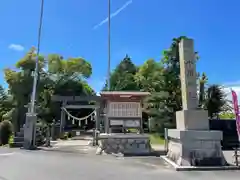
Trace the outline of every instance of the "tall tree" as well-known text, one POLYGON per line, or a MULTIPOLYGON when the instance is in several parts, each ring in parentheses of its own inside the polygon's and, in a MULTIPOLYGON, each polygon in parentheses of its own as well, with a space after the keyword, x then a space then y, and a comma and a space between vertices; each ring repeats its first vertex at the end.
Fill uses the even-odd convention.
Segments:
MULTIPOLYGON (((39 118, 42 118, 48 121, 53 119, 54 115, 59 114, 60 107, 54 109, 50 97, 54 94, 70 95, 74 95, 88 93, 95 93, 88 85, 85 80, 87 78, 91 76, 92 70, 91 64, 82 58, 70 58, 66 60, 61 56, 56 54, 52 54, 46 59, 42 56, 38 56, 39 62, 39 79, 37 87, 37 94, 36 99, 39 106, 40 104, 39 113, 39 118)), ((33 77, 32 75, 35 69, 35 65, 36 55, 35 50, 33 47, 21 60, 16 63, 17 70, 6 68, 4 72, 5 74, 5 79, 9 87, 9 91, 13 98, 13 103, 15 106, 12 110, 7 113, 6 117, 9 117, 14 123, 15 131, 18 131, 20 127, 24 124, 25 120, 25 114, 27 110, 25 106, 30 101, 31 93, 32 93, 33 77)))
MULTIPOLYGON (((159 132, 163 133, 163 129, 166 128, 174 127, 176 122, 175 112, 182 109, 181 86, 180 73, 179 44, 182 39, 187 38, 184 36, 173 39, 172 43, 169 49, 163 51, 163 56, 160 62, 163 69, 160 71, 161 75, 159 76, 161 84, 158 88, 160 92, 154 93, 150 96, 151 101, 148 100, 149 105, 152 106, 154 103, 152 110, 154 113, 150 114, 155 122, 159 128, 159 132)), ((196 60, 199 58, 196 56, 196 60)))
MULTIPOLYGON (((35 48, 31 48, 27 54, 21 59, 17 62, 15 66, 17 70, 9 69, 11 68, 6 68, 4 71, 5 79, 8 84, 9 90, 9 92, 12 96, 15 107, 11 110, 11 114, 8 114, 8 116, 13 122, 15 131, 18 131, 20 127, 25 121, 25 117, 26 109, 24 106, 27 105, 30 100, 32 89, 33 79, 33 75, 32 77, 35 67, 35 61, 36 57, 35 48)), ((39 72, 41 72, 44 65, 44 59, 43 55, 38 57, 39 61, 39 72)))
POLYGON ((135 76, 135 80, 137 83, 137 84, 141 91, 151 92, 158 92, 162 90, 161 87, 163 83, 162 72, 164 68, 163 67, 158 61, 157 63, 154 59, 150 59, 146 61, 145 61, 143 65, 138 68, 138 71, 135 76))
MULTIPOLYGON (((137 71, 137 68, 131 60, 129 56, 127 54, 126 56, 113 71, 111 74, 110 79, 110 90, 113 91, 132 91, 139 90, 139 88, 136 83, 134 78, 137 71)), ((105 91, 107 88, 107 84, 106 82, 104 89, 105 91)))
POLYGON ((206 95, 205 90, 205 86, 208 80, 208 79, 205 73, 202 73, 201 77, 198 77, 199 93, 199 107, 203 108, 205 101, 205 93, 206 95))
POLYGON ((207 90, 207 98, 205 104, 205 109, 208 110, 208 115, 210 119, 211 119, 218 116, 218 113, 222 111, 222 109, 226 103, 226 96, 222 88, 218 85, 214 85, 216 84, 209 86, 207 90))
POLYGON ((92 72, 92 68, 89 62, 82 58, 73 58, 65 59, 61 56, 57 54, 50 54, 47 59, 46 65, 48 63, 48 70, 41 73, 41 80, 39 84, 39 88, 40 92, 39 101, 40 106, 39 113, 39 117, 47 122, 51 122, 54 119, 59 119, 60 111, 60 104, 54 103, 51 100, 51 96, 55 94, 58 95, 68 96, 87 95, 94 94, 93 89, 87 84, 85 80, 91 76, 92 72))
POLYGON ((8 113, 13 107, 11 95, 10 97, 7 92, 3 87, 3 86, 0 85, 0 121, 5 120, 3 119, 11 120, 5 117, 7 116, 5 116, 7 112, 8 113))

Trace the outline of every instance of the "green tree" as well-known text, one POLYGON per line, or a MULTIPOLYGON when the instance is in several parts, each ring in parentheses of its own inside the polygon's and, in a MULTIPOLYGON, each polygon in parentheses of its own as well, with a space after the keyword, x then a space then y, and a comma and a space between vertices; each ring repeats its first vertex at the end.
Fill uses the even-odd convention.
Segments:
MULTIPOLYGON (((40 107, 38 109, 39 114, 39 118, 43 119, 48 122, 52 120, 59 113, 60 109, 60 105, 56 106, 55 104, 51 102, 51 97, 53 94, 68 95, 77 95, 86 93, 90 94, 94 92, 86 82, 85 79, 91 76, 92 70, 91 64, 82 58, 73 58, 65 59, 61 56, 56 54, 52 54, 48 56, 47 60, 41 55, 38 57, 39 61, 39 72, 37 88, 37 93, 36 97, 37 103, 40 107)), ((20 127, 24 124, 25 120, 25 114, 27 110, 25 106, 30 100, 32 91, 33 79, 33 73, 35 69, 36 55, 35 50, 33 47, 21 60, 16 63, 16 71, 7 67, 4 71, 5 79, 8 84, 9 88, 9 92, 12 98, 12 103, 14 107, 3 116, 8 119, 9 119, 13 122, 15 131, 18 131, 20 127)))
MULTIPOLYGON (((139 86, 138 88, 136 81, 135 83, 135 75, 137 71, 137 68, 133 63, 128 55, 126 55, 126 56, 113 71, 111 74, 110 79, 110 90, 113 91, 134 91, 139 90, 139 86)), ((107 84, 106 82, 104 89, 105 90, 107 90, 107 84)))
POLYGON ((46 65, 48 63, 48 70, 41 73, 41 78, 38 89, 40 90, 39 103, 40 106, 39 111, 39 117, 49 124, 54 119, 59 119, 60 112, 60 108, 61 108, 59 103, 55 103, 51 101, 51 96, 54 95, 72 96, 83 95, 89 95, 95 93, 91 87, 87 83, 85 80, 91 76, 92 72, 92 68, 89 62, 82 58, 70 58, 65 60, 63 57, 57 54, 50 54, 47 59, 46 65))
POLYGON ((201 77, 198 78, 199 92, 199 107, 203 108, 205 101, 205 97, 206 93, 205 90, 206 92, 205 86, 208 80, 208 79, 205 73, 202 73, 201 77))
MULTIPOLYGON (((158 132, 163 133, 163 128, 171 128, 175 127, 176 123, 175 112, 181 110, 182 108, 181 88, 180 71, 179 42, 183 39, 187 37, 183 36, 176 38, 174 38, 171 44, 169 49, 163 51, 163 56, 160 62, 161 66, 159 72, 162 72, 158 75, 159 81, 157 93, 153 93, 150 97, 151 102, 148 100, 147 102, 150 107, 154 104, 152 109, 149 113, 152 118, 158 125, 158 132)), ((196 52, 196 60, 199 58, 196 52)))
MULTIPOLYGON (((36 58, 35 49, 31 48, 29 52, 21 59, 15 64, 16 70, 11 69, 7 67, 4 71, 5 79, 8 84, 9 90, 9 92, 12 97, 12 99, 14 107, 6 116, 7 117, 13 122, 15 131, 18 131, 25 121, 25 117, 26 109, 24 106, 27 105, 30 100, 31 96, 33 80, 33 76, 32 75, 34 71, 35 67, 35 62, 36 58)), ((41 72, 44 65, 44 59, 43 55, 38 57, 39 61, 39 72, 41 72)))
POLYGON ((208 110, 208 115, 211 120, 214 117, 218 116, 218 113, 222 111, 222 109, 226 103, 226 96, 222 88, 218 85, 214 85, 216 84, 209 86, 207 90, 207 96, 205 104, 205 109, 208 110))
POLYGON ((0 85, 0 121, 5 120, 3 119, 7 119, 5 117, 6 113, 7 113, 13 108, 11 96, 9 96, 6 90, 0 85))
POLYGON ((143 65, 139 67, 137 72, 135 76, 135 80, 137 83, 137 84, 141 91, 151 92, 158 92, 162 90, 161 88, 163 83, 162 72, 164 68, 163 67, 158 61, 157 63, 154 59, 150 59, 146 61, 145 61, 143 65))

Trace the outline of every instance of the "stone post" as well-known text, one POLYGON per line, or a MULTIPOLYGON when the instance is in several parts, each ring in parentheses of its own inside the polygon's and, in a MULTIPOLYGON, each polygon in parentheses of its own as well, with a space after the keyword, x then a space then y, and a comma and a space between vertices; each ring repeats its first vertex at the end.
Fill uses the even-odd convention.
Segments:
POLYGON ((37 114, 30 113, 26 113, 26 119, 24 127, 24 143, 23 145, 24 149, 32 149, 36 148, 35 142, 36 134, 36 128, 37 114))
MULTIPOLYGON (((61 113, 60 128, 60 133, 63 133, 64 131, 65 123, 66 119, 66 115, 65 111, 61 109, 61 113)), ((64 101, 63 100, 62 107, 65 107, 67 103, 68 102, 64 101)))
POLYGON ((96 108, 96 110, 95 114, 96 112, 95 117, 96 129, 99 130, 100 130, 100 108, 96 108))
POLYGON ((224 165, 226 162, 222 153, 221 149, 222 131, 209 131, 209 126, 208 113, 204 110, 198 109, 197 90, 197 85, 195 54, 194 47, 194 43, 192 39, 182 39, 179 45, 180 69, 181 88, 182 94, 182 105, 183 109, 176 112, 176 123, 177 129, 168 129, 168 137, 170 137, 168 144, 168 152, 167 157, 175 162, 178 166, 199 166, 197 165, 215 166, 224 165))

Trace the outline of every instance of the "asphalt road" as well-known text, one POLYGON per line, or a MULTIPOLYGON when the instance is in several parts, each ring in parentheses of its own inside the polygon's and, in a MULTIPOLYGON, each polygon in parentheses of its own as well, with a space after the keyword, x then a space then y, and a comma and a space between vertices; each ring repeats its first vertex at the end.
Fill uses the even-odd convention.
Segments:
POLYGON ((157 157, 126 158, 109 156, 98 156, 93 153, 93 151, 83 151, 76 153, 72 152, 50 151, 29 151, 17 149, 0 148, 0 180, 80 180, 104 180, 108 179, 115 180, 147 180, 145 179, 152 180, 160 179, 175 180, 226 180, 224 179, 233 180, 239 180, 240 176, 240 171, 192 172, 176 172, 169 167, 157 157))

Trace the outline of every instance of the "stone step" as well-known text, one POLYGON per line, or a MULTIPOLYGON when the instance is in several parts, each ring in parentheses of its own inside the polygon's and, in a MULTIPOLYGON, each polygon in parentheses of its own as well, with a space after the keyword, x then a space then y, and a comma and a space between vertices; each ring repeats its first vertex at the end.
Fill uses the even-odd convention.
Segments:
POLYGON ((24 128, 20 128, 20 132, 24 133, 24 128))
POLYGON ((16 135, 18 137, 24 137, 24 133, 22 132, 17 132, 16 135))
POLYGON ((21 137, 17 136, 15 137, 14 138, 14 142, 23 142, 24 141, 24 137, 21 137))
POLYGON ((16 148, 23 147, 23 142, 14 142, 8 145, 12 148, 16 148))

